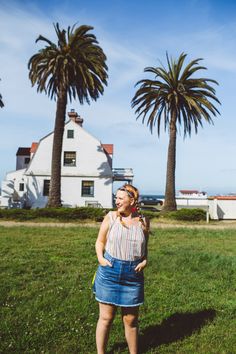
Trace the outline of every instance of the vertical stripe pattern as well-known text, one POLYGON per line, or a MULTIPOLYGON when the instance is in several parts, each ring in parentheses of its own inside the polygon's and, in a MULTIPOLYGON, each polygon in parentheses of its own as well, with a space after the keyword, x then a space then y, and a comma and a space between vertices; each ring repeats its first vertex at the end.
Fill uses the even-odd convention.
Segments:
POLYGON ((143 258, 145 254, 145 247, 146 241, 143 229, 140 221, 129 226, 123 226, 118 218, 114 212, 109 212, 109 218, 110 222, 106 245, 105 250, 113 257, 121 260, 130 261, 134 261, 143 258))

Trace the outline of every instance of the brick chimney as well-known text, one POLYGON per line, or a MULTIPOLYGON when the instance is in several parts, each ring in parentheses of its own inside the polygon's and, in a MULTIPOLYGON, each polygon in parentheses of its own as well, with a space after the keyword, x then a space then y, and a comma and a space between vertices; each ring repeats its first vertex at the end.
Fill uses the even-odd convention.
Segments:
POLYGON ((69 112, 68 111, 68 115, 70 119, 71 120, 78 124, 82 127, 83 123, 83 119, 76 113, 74 109, 70 109, 72 110, 69 112))

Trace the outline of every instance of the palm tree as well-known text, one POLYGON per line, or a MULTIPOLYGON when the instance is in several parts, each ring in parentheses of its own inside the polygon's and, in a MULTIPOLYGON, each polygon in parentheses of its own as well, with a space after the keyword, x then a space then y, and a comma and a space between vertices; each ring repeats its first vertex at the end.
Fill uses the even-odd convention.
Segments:
POLYGON ((144 79, 137 82, 136 86, 140 85, 131 102, 132 108, 136 107, 135 113, 137 114, 137 119, 142 116, 142 123, 146 123, 149 127, 152 134, 155 124, 159 137, 161 124, 164 124, 164 130, 168 129, 169 135, 169 141, 167 163, 165 198, 163 211, 167 211, 176 210, 175 189, 176 146, 177 128, 183 127, 184 137, 191 134, 192 126, 197 134, 198 127, 203 125, 203 119, 209 123, 213 123, 211 115, 215 116, 220 113, 211 101, 221 104, 215 94, 215 90, 210 84, 219 84, 214 80, 201 77, 197 78, 193 75, 200 70, 205 70, 207 68, 199 65, 200 58, 193 60, 184 67, 183 65, 187 54, 182 53, 177 60, 174 60, 166 54, 167 60, 167 69, 162 65, 159 67, 148 67, 143 70, 154 75, 154 79, 144 79))
POLYGON ((57 207, 61 206, 61 161, 62 143, 66 111, 67 101, 77 98, 82 105, 85 102, 90 103, 90 99, 95 100, 104 92, 104 85, 107 85, 107 72, 106 57, 95 36, 90 32, 94 27, 85 25, 70 28, 61 30, 58 23, 54 27, 56 32, 58 43, 56 44, 40 35, 35 42, 42 41, 46 43, 45 47, 36 54, 31 57, 28 64, 29 72, 29 77, 32 83, 32 86, 37 85, 37 91, 41 92, 44 91, 51 99, 55 98, 57 102, 53 145, 52 160, 51 179, 48 206, 53 207, 57 207))

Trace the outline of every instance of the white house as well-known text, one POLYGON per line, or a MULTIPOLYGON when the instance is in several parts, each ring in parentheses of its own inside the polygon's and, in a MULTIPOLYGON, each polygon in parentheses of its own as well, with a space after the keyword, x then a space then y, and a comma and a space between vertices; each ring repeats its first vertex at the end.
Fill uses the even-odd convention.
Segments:
MULTIPOLYGON (((65 124, 62 153, 61 186, 61 199, 63 205, 72 207, 93 205, 108 208, 112 207, 113 181, 124 181, 131 183, 133 179, 133 172, 131 168, 115 169, 112 166, 113 152, 113 144, 103 144, 83 128, 83 119, 73 110, 68 113, 69 119, 65 124)), ((53 138, 53 132, 44 137, 37 143, 32 143, 31 148, 19 148, 16 155, 16 171, 8 172, 2 185, 1 207, 11 207, 15 205, 33 207, 33 208, 46 206, 49 194, 51 171, 51 162, 53 138)))
POLYGON ((176 203, 178 208, 188 207, 191 208, 196 208, 200 207, 205 209, 208 210, 208 206, 207 193, 205 192, 201 192, 197 190, 179 190, 179 191, 176 197, 176 203))
POLYGON ((176 196, 179 198, 203 198, 203 199, 207 198, 207 193, 203 191, 193 190, 179 190, 179 194, 176 196))

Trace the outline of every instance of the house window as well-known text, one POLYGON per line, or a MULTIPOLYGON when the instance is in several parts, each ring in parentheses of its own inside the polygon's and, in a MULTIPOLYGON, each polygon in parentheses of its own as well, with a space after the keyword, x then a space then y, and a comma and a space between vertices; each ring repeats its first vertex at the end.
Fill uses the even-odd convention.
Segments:
POLYGON ((67 138, 73 139, 74 137, 74 130, 67 130, 67 138))
POLYGON ((84 197, 93 197, 94 195, 94 181, 82 181, 82 191, 81 195, 84 197))
POLYGON ((50 182, 50 180, 44 180, 43 189, 43 196, 49 196, 50 182))
POLYGON ((76 152, 71 151, 69 152, 64 152, 64 166, 76 166, 76 152))
POLYGON ((19 183, 19 191, 24 191, 24 183, 19 183))
POLYGON ((29 164, 30 160, 30 158, 29 157, 25 157, 24 159, 24 163, 27 164, 29 164))

